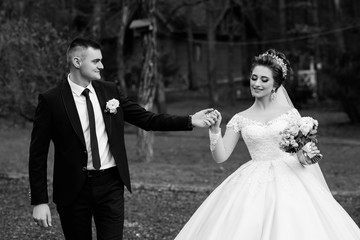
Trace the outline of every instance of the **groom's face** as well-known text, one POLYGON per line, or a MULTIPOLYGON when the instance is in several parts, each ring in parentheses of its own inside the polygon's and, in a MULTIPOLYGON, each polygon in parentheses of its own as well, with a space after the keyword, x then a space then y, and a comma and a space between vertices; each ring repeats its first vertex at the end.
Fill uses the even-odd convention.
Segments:
POLYGON ((101 50, 89 47, 81 53, 81 61, 80 68, 79 68, 81 76, 88 81, 97 80, 101 79, 100 71, 104 68, 104 67, 101 61, 102 61, 102 57, 101 50))

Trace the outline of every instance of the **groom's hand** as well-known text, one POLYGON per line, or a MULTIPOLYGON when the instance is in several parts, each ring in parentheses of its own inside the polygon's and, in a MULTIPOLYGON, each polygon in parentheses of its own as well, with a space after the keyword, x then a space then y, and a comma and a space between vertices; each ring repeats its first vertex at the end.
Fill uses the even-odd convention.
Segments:
POLYGON ((48 204, 38 204, 40 205, 36 205, 33 210, 33 219, 37 224, 37 225, 41 227, 45 227, 45 228, 50 226, 51 228, 52 224, 51 213, 48 204))
POLYGON ((209 109, 202 110, 192 115, 192 125, 195 127, 209 127, 215 123, 217 119, 217 115, 214 113, 214 109, 213 108, 209 108, 209 109))

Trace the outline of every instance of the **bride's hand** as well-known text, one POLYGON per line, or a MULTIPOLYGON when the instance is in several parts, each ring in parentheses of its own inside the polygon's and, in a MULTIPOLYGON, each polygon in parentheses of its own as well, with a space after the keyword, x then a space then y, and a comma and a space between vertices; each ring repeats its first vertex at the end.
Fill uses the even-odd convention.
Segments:
POLYGON ((302 149, 302 150, 306 152, 306 154, 310 157, 308 158, 312 158, 316 155, 320 155, 320 151, 314 142, 310 142, 306 144, 302 149))
POLYGON ((322 158, 322 154, 320 154, 320 150, 318 148, 315 143, 307 143, 297 154, 297 155, 300 161, 301 162, 305 165, 308 165, 313 164, 320 160, 322 158), (317 154, 318 157, 314 158, 317 154))
POLYGON ((219 132, 220 130, 220 126, 222 119, 221 113, 217 110, 213 110, 215 111, 212 113, 216 114, 216 118, 215 123, 210 126, 210 129, 213 134, 214 132, 214 134, 219 132))

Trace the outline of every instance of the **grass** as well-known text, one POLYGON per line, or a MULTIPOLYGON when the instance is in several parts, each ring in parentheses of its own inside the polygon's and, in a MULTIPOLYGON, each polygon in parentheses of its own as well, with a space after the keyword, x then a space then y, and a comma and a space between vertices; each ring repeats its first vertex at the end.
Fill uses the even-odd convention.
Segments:
MULTIPOLYGON (((154 147, 154 160, 149 163, 138 161, 135 155, 136 141, 135 128, 127 126, 125 136, 131 174, 134 190, 133 194, 126 193, 125 239, 172 239, 199 205, 216 186, 243 163, 249 160, 250 156, 244 143, 240 141, 230 159, 225 163, 217 164, 212 160, 209 148, 208 133, 206 129, 195 129, 191 132, 156 132, 154 147)), ((0 212, 1 218, 0 239, 63 239, 59 221, 52 203, 54 223, 54 227, 45 231, 41 231, 31 222, 31 213, 32 209, 27 198, 28 191, 27 170, 29 141, 30 143, 31 124, 25 124, 21 126, 12 126, 8 121, 2 121, 0 127, 0 177, 0 212)), ((350 125, 345 114, 335 109, 317 109, 302 109, 300 114, 312 116, 319 120, 320 126, 319 132, 320 138, 319 146, 324 156, 321 166, 328 183, 336 198, 360 226, 360 201, 359 197, 360 187, 360 166, 359 162, 360 150, 360 126, 350 125)), ((208 107, 205 97, 196 95, 178 93, 169 97, 168 112, 174 114, 189 114, 208 107)), ((223 115, 223 131, 227 121, 236 113, 246 108, 251 103, 246 101, 239 101, 235 107, 224 105, 217 108, 223 115)), ((49 155, 49 164, 48 176, 52 176, 52 148, 49 155)))

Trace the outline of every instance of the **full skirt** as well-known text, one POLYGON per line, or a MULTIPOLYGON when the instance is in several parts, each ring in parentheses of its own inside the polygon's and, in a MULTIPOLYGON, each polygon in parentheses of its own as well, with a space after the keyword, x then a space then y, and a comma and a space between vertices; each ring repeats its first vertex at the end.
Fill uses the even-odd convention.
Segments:
POLYGON ((250 161, 244 164, 218 186, 208 197, 196 211, 177 236, 175 240, 310 240, 360 240, 360 229, 338 202, 334 198, 329 190, 322 185, 307 169, 300 164, 296 158, 288 158, 271 161, 250 161))

